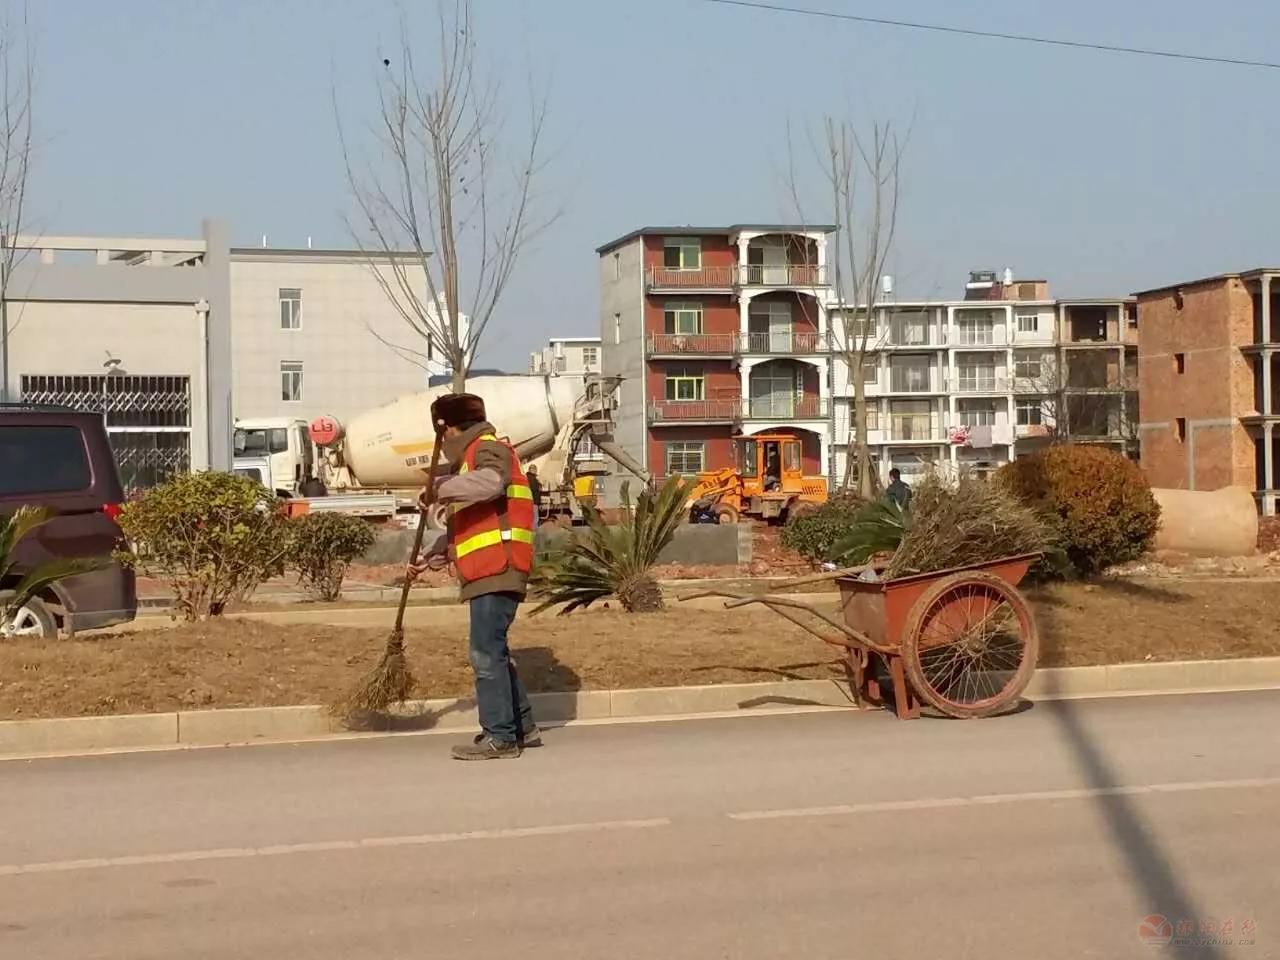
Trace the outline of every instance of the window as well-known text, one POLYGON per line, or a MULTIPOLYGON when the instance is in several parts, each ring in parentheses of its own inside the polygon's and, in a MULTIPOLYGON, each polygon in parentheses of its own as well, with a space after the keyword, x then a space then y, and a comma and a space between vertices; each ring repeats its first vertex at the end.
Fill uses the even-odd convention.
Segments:
POLYGON ((664 239, 664 267, 669 269, 688 270, 696 270, 701 268, 701 242, 699 238, 679 237, 669 237, 664 239))
POLYGON ((588 371, 592 371, 597 368, 599 359, 599 351, 597 347, 593 346, 582 347, 582 361, 584 370, 588 371))
POLYGON ((919 346, 928 344, 929 340, 928 332, 928 313, 922 311, 898 311, 890 315, 889 322, 892 344, 903 346, 919 346))
POLYGON ((994 367, 988 364, 980 364, 971 361, 960 363, 958 370, 961 390, 993 390, 995 386, 995 374, 994 367))
POLYGON ((1185 373, 1185 353, 1174 353, 1174 359, 1175 369, 1176 373, 1180 375, 1185 373))
POLYGON ((877 334, 877 322, 875 316, 853 317, 846 316, 842 324, 841 337, 845 342, 842 346, 848 349, 858 349, 864 341, 868 344, 876 343, 877 334))
POLYGON ((783 468, 785 472, 792 473, 799 473, 801 469, 801 450, 799 442, 783 442, 783 468))
POLYGON ((705 399, 705 379, 701 370, 696 368, 682 367, 674 367, 668 369, 665 382, 665 398, 669 401, 698 401, 705 399))
POLYGON ((0 472, 0 496, 78 492, 89 488, 92 481, 90 465, 81 431, 75 426, 27 426, 0 426, 0 460, 5 466, 0 472))
POLYGON ((616 312, 614 315, 614 339, 615 345, 620 344, 621 340, 621 314, 616 312))
POLYGON ((235 456, 264 456, 288 451, 288 433, 286 428, 263 428, 261 429, 238 429, 234 431, 233 448, 235 456))
POLYGON ((970 403, 963 403, 958 410, 959 417, 961 424, 967 427, 983 427, 995 425, 995 404, 970 403))
POLYGON ((873 385, 878 384, 878 365, 873 357, 864 357, 862 368, 863 380, 864 384, 873 385))
POLYGON ((615 280, 620 280, 621 276, 620 257, 619 253, 615 252, 613 255, 613 260, 615 280))
POLYGON ((930 389, 930 367, 928 359, 923 357, 895 359, 890 360, 890 387, 893 392, 907 392, 926 391, 930 389))
POLYGON ((278 292, 280 313, 280 328, 286 330, 296 330, 301 329, 302 296, 300 288, 280 288, 278 292))
POLYGON ((1186 418, 1177 418, 1175 422, 1177 439, 1180 443, 1185 442, 1186 436, 1186 418))
POLYGON ((1034 313, 1021 313, 1017 315, 1017 331, 1020 333, 1034 333, 1038 331, 1039 327, 1039 315, 1034 313))
POLYGON ((674 441, 666 443, 666 471, 668 475, 688 475, 700 473, 704 470, 705 456, 705 443, 688 441, 674 441))
POLYGON ((696 335, 702 333, 703 319, 702 304, 697 302, 671 302, 664 305, 664 330, 666 334, 681 335, 696 335))
POLYGON ((1127 326, 1132 329, 1138 328, 1138 312, 1136 303, 1128 303, 1125 307, 1125 312, 1127 320, 1127 326))
POLYGON ((990 314, 985 312, 980 314, 970 313, 960 315, 958 322, 960 338, 960 343, 964 345, 979 345, 992 344, 994 337, 994 323, 990 314))
POLYGON ((302 362, 285 361, 280 363, 281 381, 281 396, 283 401, 294 402, 300 402, 303 397, 302 393, 303 385, 303 366, 302 362))
POLYGON ((1015 376, 1020 379, 1036 380, 1040 379, 1042 372, 1042 366, 1040 357, 1019 357, 1015 359, 1015 376))
POLYGON ((1018 400, 1016 407, 1016 423, 1020 426, 1038 426, 1043 424, 1043 405, 1041 400, 1018 400))

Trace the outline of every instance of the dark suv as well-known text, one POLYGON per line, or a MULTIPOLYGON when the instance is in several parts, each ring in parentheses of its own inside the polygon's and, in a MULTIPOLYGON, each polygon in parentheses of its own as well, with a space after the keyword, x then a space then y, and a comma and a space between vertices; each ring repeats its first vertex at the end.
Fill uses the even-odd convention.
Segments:
MULTIPOLYGON (((54 518, 28 535, 16 548, 18 570, 35 566, 52 558, 108 557, 125 543, 115 519, 124 497, 114 457, 101 416, 62 409, 0 404, 0 515, 8 516, 24 504, 53 508, 54 518)), ((135 574, 113 562, 106 568, 60 581, 19 610, 12 622, 5 625, 9 634, 55 637, 60 626, 67 634, 133 620, 137 609, 135 574)), ((14 584, 0 583, 0 592, 14 584)))

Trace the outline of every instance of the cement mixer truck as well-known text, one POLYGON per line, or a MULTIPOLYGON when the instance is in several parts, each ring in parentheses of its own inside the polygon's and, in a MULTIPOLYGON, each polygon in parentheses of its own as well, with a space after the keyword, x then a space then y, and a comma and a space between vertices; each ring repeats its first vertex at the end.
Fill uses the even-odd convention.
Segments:
MULTIPOLYGON (((581 516, 581 505, 595 496, 596 479, 603 470, 603 464, 575 464, 575 454, 584 438, 590 437, 597 448, 648 484, 650 477, 637 462, 613 442, 610 431, 617 378, 591 377, 584 383, 576 378, 534 375, 530 376, 481 376, 467 380, 467 390, 484 397, 490 421, 517 451, 526 466, 536 466, 544 488, 543 513, 548 516, 575 519, 581 516)), ((344 424, 331 417, 313 419, 308 430, 332 475, 346 475, 361 488, 420 489, 432 459, 434 440, 429 407, 436 397, 451 391, 447 385, 409 394, 357 416, 344 424)))

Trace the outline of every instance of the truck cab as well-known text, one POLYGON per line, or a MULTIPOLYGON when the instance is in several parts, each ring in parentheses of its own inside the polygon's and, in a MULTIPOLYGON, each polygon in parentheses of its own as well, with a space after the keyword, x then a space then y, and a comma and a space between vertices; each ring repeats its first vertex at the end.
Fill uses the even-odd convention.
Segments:
POLYGON ((309 434, 307 422, 300 419, 282 418, 238 419, 235 424, 233 470, 238 473, 243 472, 261 473, 262 459, 266 460, 269 470, 264 486, 272 490, 279 496, 290 498, 299 496, 304 481, 318 476, 316 451, 309 434))

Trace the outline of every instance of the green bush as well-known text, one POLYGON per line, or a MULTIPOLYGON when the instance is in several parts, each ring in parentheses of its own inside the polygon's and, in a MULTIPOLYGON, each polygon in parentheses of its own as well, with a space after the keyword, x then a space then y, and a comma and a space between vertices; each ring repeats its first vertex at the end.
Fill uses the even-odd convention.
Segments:
POLYGON ((176 611, 185 619, 193 621, 222 613, 228 602, 247 598, 264 581, 282 572, 290 547, 291 528, 273 494, 251 479, 224 473, 212 472, 180 475, 149 490, 125 505, 119 521, 137 553, 120 553, 120 561, 168 583, 175 594, 176 611))
POLYGON ((781 544, 814 562, 826 560, 835 544, 849 535, 857 520, 859 511, 867 502, 849 493, 837 493, 815 510, 794 517, 788 521, 781 533, 781 544))
POLYGON ((1057 446, 1008 464, 997 473, 997 479, 1027 504, 1041 510, 1056 523, 1060 545, 1077 572, 1088 575, 1141 556, 1149 548, 1159 523, 1159 509, 1140 467, 1117 452, 1094 446, 1057 446))
POLYGON ((340 598, 344 578, 350 563, 367 552, 374 543, 375 535, 371 526, 362 518, 334 513, 305 514, 292 522, 291 548, 288 557, 288 565, 298 573, 300 584, 315 598, 324 601, 334 601, 340 598))

